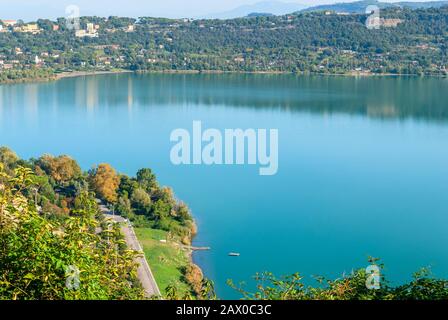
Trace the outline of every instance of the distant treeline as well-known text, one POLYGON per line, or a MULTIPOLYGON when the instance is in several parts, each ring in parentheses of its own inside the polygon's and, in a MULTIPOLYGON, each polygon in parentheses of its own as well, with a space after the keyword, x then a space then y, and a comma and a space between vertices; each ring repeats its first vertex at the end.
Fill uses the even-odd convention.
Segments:
POLYGON ((24 68, 33 64, 38 55, 40 68, 50 68, 55 71, 88 70, 110 70, 116 68, 139 71, 158 71, 165 70, 188 71, 274 72, 321 73, 344 74, 356 72, 385 74, 446 75, 447 55, 448 7, 415 10, 394 8, 381 10, 382 19, 399 19, 397 26, 382 27, 378 30, 371 30, 364 26, 368 15, 360 14, 345 15, 320 12, 300 13, 282 16, 259 16, 227 20, 176 20, 157 18, 144 18, 136 19, 113 17, 108 18, 90 17, 81 17, 81 28, 86 28, 87 23, 93 23, 98 31, 97 37, 76 37, 74 30, 68 30, 64 18, 54 22, 47 20, 36 21, 42 31, 35 35, 17 32, 0 33, 0 52, 5 62, 16 60, 15 68, 24 68), (16 47, 24 54, 17 55, 16 47))

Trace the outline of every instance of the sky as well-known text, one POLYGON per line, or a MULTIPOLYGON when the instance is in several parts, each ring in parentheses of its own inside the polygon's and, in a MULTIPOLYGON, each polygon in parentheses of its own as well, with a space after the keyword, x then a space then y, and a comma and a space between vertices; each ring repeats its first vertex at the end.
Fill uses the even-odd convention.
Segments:
MULTIPOLYGON (((80 8, 80 14, 84 16, 96 15, 101 16, 108 16, 113 15, 138 17, 139 16, 146 16, 176 18, 189 17, 195 18, 200 17, 204 17, 216 13, 228 11, 240 6, 251 4, 267 0, 0 0, 0 19, 22 19, 26 21, 36 20, 38 18, 51 18, 62 17, 66 16, 65 9, 68 5, 75 4, 80 8)), ((349 0, 280 0, 283 2, 291 2, 303 4, 309 6, 339 2, 353 2, 349 0)), ((384 2, 397 2, 392 0, 381 0, 384 2)))

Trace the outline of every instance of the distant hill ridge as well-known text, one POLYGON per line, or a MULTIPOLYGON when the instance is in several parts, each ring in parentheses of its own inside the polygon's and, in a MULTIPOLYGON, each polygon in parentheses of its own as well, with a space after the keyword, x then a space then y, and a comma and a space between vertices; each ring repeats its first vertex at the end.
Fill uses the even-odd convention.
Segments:
POLYGON ((308 6, 297 3, 285 2, 272 0, 270 1, 262 1, 251 5, 247 5, 241 6, 229 11, 219 13, 211 14, 205 17, 207 19, 226 19, 239 18, 249 16, 266 15, 282 15, 300 11, 308 6))
POLYGON ((266 17, 275 16, 271 13, 264 13, 254 12, 249 14, 246 16, 250 18, 253 17, 266 17))
POLYGON ((272 0, 268 1, 263 1, 250 5, 244 5, 228 11, 209 15, 201 18, 210 19, 229 19, 245 17, 263 17, 275 15, 283 15, 293 13, 320 11, 332 11, 340 13, 364 13, 366 9, 369 5, 377 5, 380 9, 393 8, 398 8, 396 7, 415 9, 438 8, 444 6, 448 6, 448 1, 412 2, 407 1, 390 3, 391 2, 383 2, 375 0, 365 0, 349 2, 321 5, 311 7, 297 3, 286 2, 272 0))
POLYGON ((364 13, 366 8, 370 5, 377 5, 380 9, 393 8, 398 8, 396 7, 415 9, 435 8, 439 8, 444 6, 448 6, 448 1, 442 1, 420 2, 398 2, 392 3, 384 2, 373 0, 362 0, 364 1, 359 1, 347 3, 340 3, 325 5, 313 6, 299 11, 301 12, 324 11, 344 12, 349 13, 364 13))

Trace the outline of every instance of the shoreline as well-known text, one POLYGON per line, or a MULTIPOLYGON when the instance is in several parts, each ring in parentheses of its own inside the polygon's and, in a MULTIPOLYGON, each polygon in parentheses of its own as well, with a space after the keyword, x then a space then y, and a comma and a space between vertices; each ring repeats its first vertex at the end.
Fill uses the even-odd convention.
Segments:
POLYGON ((321 76, 344 77, 362 78, 381 77, 402 77, 425 78, 438 78, 443 79, 448 78, 448 75, 435 75, 398 74, 388 73, 381 74, 377 73, 356 72, 344 73, 327 73, 305 72, 300 72, 298 73, 286 71, 233 71, 211 70, 143 70, 135 71, 123 69, 107 71, 79 71, 56 73, 52 74, 50 77, 38 78, 28 78, 9 80, 0 82, 0 85, 32 83, 38 83, 56 81, 67 78, 72 78, 93 76, 100 75, 125 74, 196 74, 238 74, 242 75, 246 74, 257 75, 285 75, 308 76, 321 76))
POLYGON ((130 73, 134 73, 136 72, 130 70, 126 70, 122 69, 124 70, 103 71, 82 71, 64 72, 55 74, 54 80, 58 80, 66 78, 84 77, 89 76, 102 75, 115 74, 130 73))
POLYGON ((130 71, 131 73, 142 74, 238 74, 271 75, 291 75, 306 76, 310 75, 315 76, 323 76, 346 77, 410 77, 433 78, 448 78, 448 75, 438 75, 434 74, 430 75, 403 74, 383 73, 354 72, 344 73, 328 73, 306 72, 275 71, 233 71, 211 70, 162 70, 158 71, 154 70, 148 71, 130 71))

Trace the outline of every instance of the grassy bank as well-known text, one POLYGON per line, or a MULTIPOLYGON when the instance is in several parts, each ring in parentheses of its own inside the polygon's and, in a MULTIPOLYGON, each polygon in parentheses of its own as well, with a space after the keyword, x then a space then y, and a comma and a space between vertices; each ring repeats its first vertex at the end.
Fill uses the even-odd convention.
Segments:
POLYGON ((164 294, 168 285, 175 285, 177 288, 180 294, 185 294, 192 289, 185 279, 183 270, 190 265, 190 259, 188 251, 185 250, 176 242, 169 241, 165 243, 159 240, 167 240, 168 232, 164 231, 147 228, 135 228, 136 234, 143 248, 147 261, 150 266, 162 294, 164 294))

